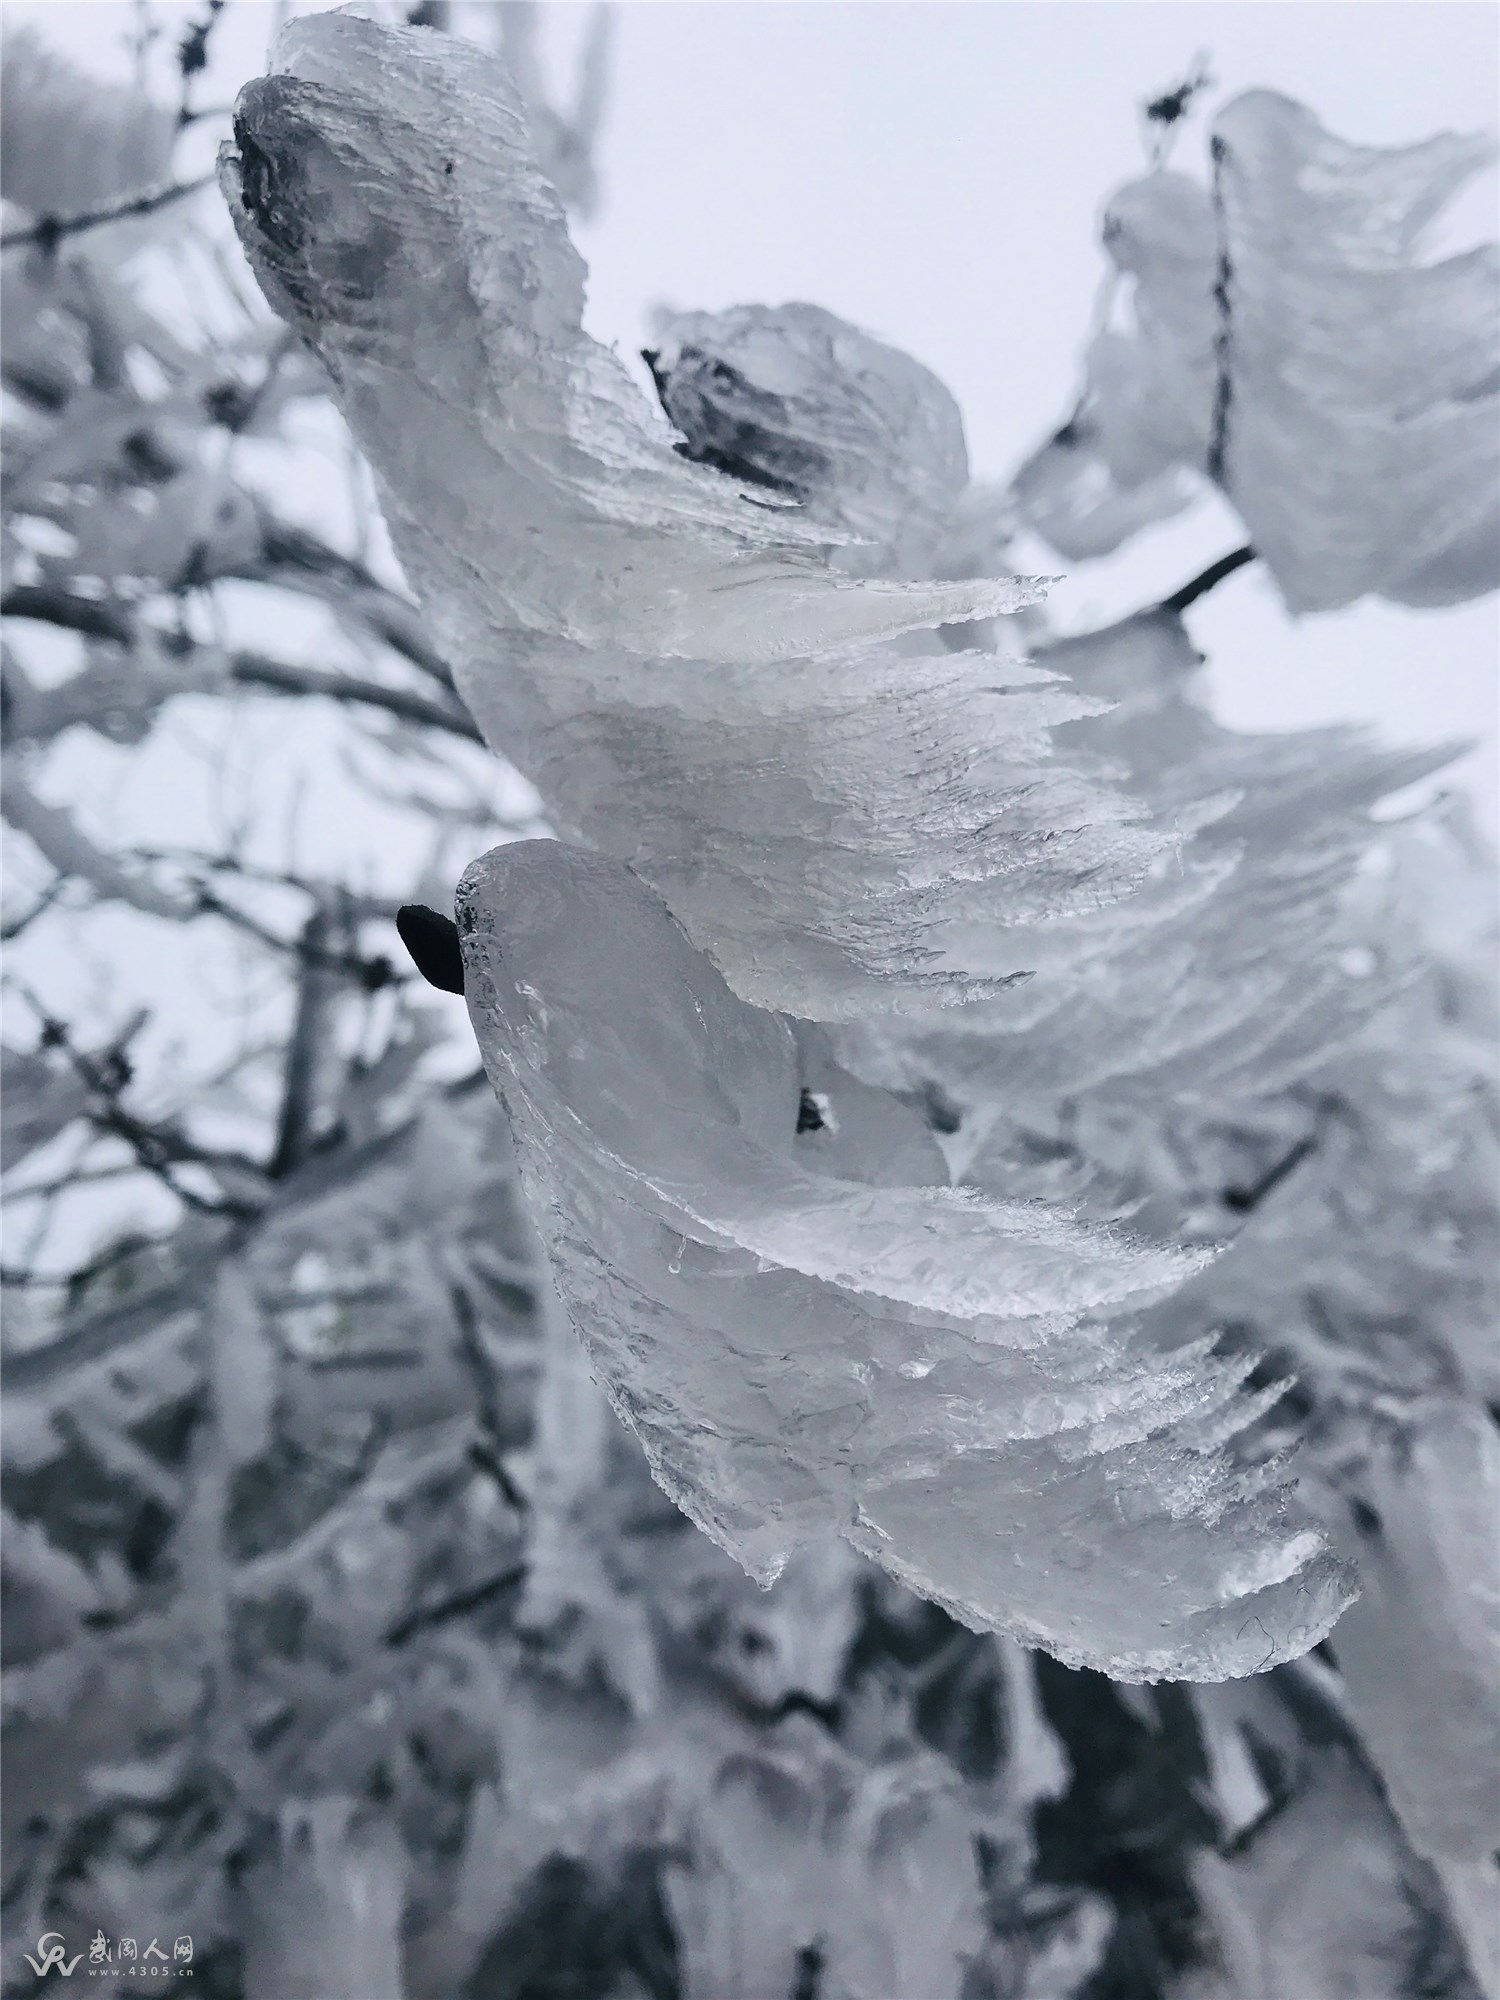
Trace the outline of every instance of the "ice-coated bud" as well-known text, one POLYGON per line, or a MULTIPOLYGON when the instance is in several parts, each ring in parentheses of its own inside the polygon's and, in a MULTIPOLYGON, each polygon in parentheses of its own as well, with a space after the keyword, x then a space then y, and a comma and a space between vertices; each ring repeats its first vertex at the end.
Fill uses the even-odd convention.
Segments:
POLYGON ((664 408, 686 439, 685 455, 730 474, 804 500, 813 516, 880 548, 887 572, 934 538, 968 484, 968 463, 962 420, 951 392, 923 365, 820 307, 796 302, 777 307, 744 304, 719 313, 686 313, 663 319, 648 359, 664 408))

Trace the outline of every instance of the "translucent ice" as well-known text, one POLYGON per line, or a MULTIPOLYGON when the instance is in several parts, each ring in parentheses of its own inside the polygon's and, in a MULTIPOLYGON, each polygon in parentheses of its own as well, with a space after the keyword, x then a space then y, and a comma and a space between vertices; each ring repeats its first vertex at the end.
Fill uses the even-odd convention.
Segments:
POLYGON ((1434 263, 1421 261, 1423 229, 1492 153, 1488 140, 1448 135, 1396 150, 1354 146, 1335 138, 1300 104, 1260 89, 1226 104, 1214 123, 1212 187, 1164 170, 1121 188, 1105 208, 1104 243, 1130 291, 1127 323, 1103 328, 1088 349, 1086 392, 1069 426, 1024 469, 1020 497, 1031 519, 1060 549, 1091 553, 1172 507, 1172 468, 1207 472, 1231 499, 1294 612, 1335 608, 1371 593, 1418 606, 1456 602, 1493 590, 1500 581, 1500 252, 1492 243, 1434 263))
MULTIPOLYGON (((1158 608, 1038 651, 1036 662, 1102 711, 1058 728, 1064 757, 1105 760, 1180 842, 1133 899, 1063 915, 1035 938, 1036 978, 979 1004, 919 1022, 852 1024, 839 1032, 842 1057, 865 1075, 904 1088, 935 1078, 970 1112, 1104 1090, 1161 1114, 1173 1101, 1217 1101, 1281 1087, 1350 1037, 1411 972, 1415 940, 1394 928, 1352 976, 1348 951, 1368 928, 1351 918, 1351 893, 1379 837, 1369 811, 1381 798, 1445 763, 1449 750, 1388 752, 1352 727, 1260 735, 1227 730, 1193 697, 1198 655, 1177 613, 1158 608)), ((981 965, 984 939, 975 935, 963 947, 981 965)))
POLYGON ((863 543, 861 567, 890 576, 933 575, 935 552, 968 486, 967 451, 961 415, 949 390, 922 365, 817 306, 795 303, 780 307, 738 306, 717 314, 685 313, 662 320, 649 360, 665 410, 688 441, 690 457, 805 501, 815 518, 863 543))
POLYGON ((875 1164, 862 1174, 857 1144, 830 1159, 824 1133, 840 1124, 844 1085, 834 1064, 814 1050, 820 1126, 798 1132, 809 1059, 793 1023, 739 1002, 651 890, 618 862, 546 841, 497 848, 468 870, 458 893, 466 991, 485 1062, 512 1118, 523 1175, 569 1312, 617 1409, 639 1436, 661 1485, 752 1574, 769 1582, 797 1547, 836 1532, 961 1619, 1127 1678, 1225 1678, 1300 1653, 1332 1625, 1348 1590, 1316 1532, 1290 1516, 1273 1466, 1232 1471, 1218 1447, 1253 1407, 1238 1391, 1246 1364, 1216 1360, 1205 1341, 1167 1353, 1135 1340, 1125 1308, 1147 1302, 1202 1261, 1031 1203, 995 1201, 942 1185, 915 1118, 892 1100, 875 1121, 866 1086, 848 1085, 875 1164), (889 1185, 893 1127, 911 1121, 911 1166, 929 1180, 889 1185))
MULTIPOLYGON (((1023 579, 907 582, 851 576, 828 559, 842 533, 893 534, 937 505, 964 469, 956 413, 917 365, 865 341, 861 367, 897 393, 883 431, 853 387, 794 449, 824 455, 849 482, 840 529, 764 483, 768 463, 737 479, 688 459, 618 360, 582 334, 583 267, 530 148, 522 107, 502 66, 471 43, 338 13, 296 21, 278 45, 277 70, 242 93, 223 182, 253 265, 270 299, 327 361, 344 411, 374 467, 397 549, 481 728, 537 784, 560 831, 624 858, 658 888, 743 997, 824 1019, 970 999, 1031 968, 1037 926, 1126 896, 1169 844, 1113 786, 1051 758, 1051 730, 1081 705, 1051 678, 919 636, 1024 606, 1038 587, 1023 579), (913 433, 926 438, 917 466, 893 481, 892 465, 913 433), (966 959, 964 940, 983 930, 984 969, 966 959)), ((804 423, 810 350, 789 357, 788 416, 804 423)), ((687 384, 682 335, 675 337, 671 383, 687 384)))

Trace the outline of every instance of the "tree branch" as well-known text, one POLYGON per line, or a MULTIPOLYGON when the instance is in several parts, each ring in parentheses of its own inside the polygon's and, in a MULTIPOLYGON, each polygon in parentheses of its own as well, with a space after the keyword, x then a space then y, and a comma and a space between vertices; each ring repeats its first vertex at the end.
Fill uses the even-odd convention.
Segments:
POLYGON ((516 1563, 477 1583, 459 1591, 429 1606, 416 1609, 394 1624, 386 1634, 384 1642, 388 1648, 399 1648, 423 1631, 466 1614, 501 1596, 524 1581, 527 1574, 527 1564, 516 1563))
POLYGON ((52 252, 62 240, 111 223, 153 213, 170 204, 200 191, 214 183, 216 175, 208 173, 191 182, 176 183, 83 213, 65 217, 43 216, 32 226, 0 235, 0 252, 33 246, 52 252))
POLYGON ((18 988, 39 1019, 43 1046, 56 1048, 63 1054, 97 1103, 84 1114, 100 1131, 125 1141, 143 1169, 158 1178, 182 1204, 200 1214, 254 1216, 260 1207, 229 1197, 216 1200, 201 1195, 180 1181, 173 1169, 180 1164, 198 1165, 210 1171, 232 1165, 238 1171, 255 1173, 253 1163, 236 1155, 215 1154, 199 1148, 168 1126, 155 1125, 131 1113, 122 1102, 122 1090, 131 1072, 116 1051, 107 1051, 102 1058, 91 1057, 76 1047, 65 1024, 52 1014, 28 988, 18 988))
MULTIPOLYGON (((439 729, 478 744, 485 740, 470 717, 457 708, 416 692, 353 676, 310 668, 247 650, 230 655, 229 674, 236 683, 284 694, 309 695, 381 708, 403 719, 439 729)), ((16 585, 0 599, 0 614, 42 622, 125 647, 133 643, 137 629, 130 615, 116 606, 43 585, 16 585)), ((405 630, 396 610, 386 606, 390 621, 379 628, 395 649, 433 675, 436 659, 420 644, 414 632, 405 630)))
POLYGON ((472 742, 483 743, 483 737, 471 718, 420 694, 345 674, 329 672, 279 661, 251 652, 238 652, 231 656, 230 677, 240 685, 263 688, 276 693, 308 695, 380 708, 406 720, 438 729, 472 742))
POLYGON ((308 531, 263 512, 261 519, 261 558, 226 569, 223 573, 247 581, 269 583, 315 595, 358 617, 386 643, 448 689, 453 686, 451 674, 426 637, 419 608, 379 582, 363 564, 345 555, 308 531))
POLYGON ((335 989, 327 964, 329 939, 335 921, 331 897, 319 901, 305 923, 298 948, 302 962, 292 1034, 287 1052, 276 1140, 268 1170, 273 1179, 281 1178, 299 1164, 309 1150, 317 1104, 318 1073, 326 1048, 331 1023, 329 1017, 335 989))
POLYGON ((1251 545, 1245 545, 1220 557, 1173 594, 1161 601, 1161 609, 1180 614, 1227 577, 1242 567, 1258 558, 1258 553, 1251 545))
POLYGON ((125 612, 107 602, 79 597, 57 588, 41 585, 16 585, 0 597, 0 614, 45 623, 90 637, 124 645, 132 644, 135 633, 134 620, 125 612))
POLYGON ((154 916, 180 921, 193 914, 192 905, 123 865, 118 858, 96 844, 65 809, 48 805, 37 796, 17 770, 9 769, 5 775, 3 807, 5 821, 29 838, 44 858, 60 875, 85 881, 101 899, 118 901, 154 916))

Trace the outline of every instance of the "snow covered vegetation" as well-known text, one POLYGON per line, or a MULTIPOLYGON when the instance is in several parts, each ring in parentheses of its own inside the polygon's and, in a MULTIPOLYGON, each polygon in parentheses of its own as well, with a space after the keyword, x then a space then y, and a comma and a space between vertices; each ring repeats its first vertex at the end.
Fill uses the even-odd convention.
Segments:
MULTIPOLYGON (((1252 734, 1215 718, 1189 626, 1200 598, 1256 563, 1295 616, 1353 604, 1457 605, 1500 584, 1500 258, 1492 245, 1435 260, 1423 233, 1490 148, 1454 135, 1391 151, 1344 143, 1301 104, 1256 88, 1221 105, 1192 171, 1189 86, 1151 107, 1153 159, 1103 210, 1109 276, 1073 412, 1002 487, 974 479, 957 402, 922 364, 812 303, 661 314, 643 378, 589 335, 568 213, 591 205, 607 18, 595 17, 571 113, 546 99, 529 7, 500 7, 488 42, 372 7, 297 17, 237 101, 217 180, 266 314, 215 217, 173 244, 172 119, 88 82, 20 33, 5 50, 6 818, 17 845, 6 1046, 7 1291, 5 1885, 10 1937, 193 1933, 200 1992, 259 2000, 1500 2000, 1500 1399, 1495 865, 1460 801, 1431 790, 1455 750, 1391 746, 1358 726, 1252 734), (274 750, 234 824, 92 826, 80 735, 167 774, 175 716, 228 759, 249 702, 324 732, 344 811, 378 829, 384 872, 268 837, 274 750), (173 1045, 51 994, 62 923, 135 926, 246 984, 238 1048, 187 1079, 173 1045), (1246 541, 1167 598, 1092 631, 1060 632, 1016 541, 1086 564, 1217 492, 1246 541), (159 1221, 57 1267, 43 1254, 96 1181, 147 1182, 159 1221), (325 539, 283 509, 309 435, 355 445, 349 535, 325 539), (52 167, 58 114, 98 132, 99 182, 52 167), (291 654, 262 647, 271 605, 290 606, 291 654), (392 549, 371 546, 365 467, 392 549)), ((183 132, 208 33, 213 9, 182 44, 183 132)))

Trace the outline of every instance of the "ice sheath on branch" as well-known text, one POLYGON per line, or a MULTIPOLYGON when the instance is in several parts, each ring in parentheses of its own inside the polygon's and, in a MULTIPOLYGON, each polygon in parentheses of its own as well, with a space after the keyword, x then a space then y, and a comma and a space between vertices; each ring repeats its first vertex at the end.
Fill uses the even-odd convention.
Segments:
MULTIPOLYGON (((625 859, 656 887, 743 998, 824 1020, 974 997, 1030 969, 1036 930, 1120 898, 1171 845, 1116 788, 1050 757, 1049 730, 1083 710, 1046 674, 909 636, 1014 610, 1038 594, 1025 580, 900 582, 851 577, 828 558, 847 533, 810 519, 771 485, 690 462, 615 357, 582 334, 583 271, 555 195, 536 169, 520 102, 501 65, 470 44, 339 15, 296 23, 280 45, 279 71, 243 93, 223 183, 253 265, 272 302, 321 353, 377 478, 397 549, 479 725, 536 784, 559 831, 625 859)), ((952 402, 929 376, 914 391, 952 402)))
POLYGON ((652 893, 622 864, 548 841, 496 848, 467 872, 458 897, 467 1000, 487 1066, 512 1118, 524 1184, 546 1235, 559 1285, 600 1375, 669 1494, 753 1575, 770 1583, 797 1547, 838 1534, 963 1621, 1131 1679, 1250 1673, 1317 1642, 1344 1604, 1345 1578, 1314 1532, 1287 1518, 1275 1465, 1233 1475, 1214 1449, 1248 1414, 1237 1392, 1249 1363, 1211 1360, 1207 1342, 1169 1354, 1132 1341, 1130 1321, 1093 1317, 1171 1285, 1201 1260, 1091 1230, 1035 1203, 991 1200, 943 1185, 943 1162, 913 1112, 837 1071, 804 1028, 738 1001, 652 893))
POLYGON ((1088 346, 1084 394, 1068 425, 1023 468, 1017 499, 1040 533, 1067 555, 1101 554, 1148 521, 1176 511, 1192 497, 1191 473, 1209 476, 1235 506, 1292 612, 1332 610, 1370 594, 1418 607, 1463 602, 1500 586, 1500 250, 1493 242, 1435 262, 1422 261, 1423 233, 1461 186, 1493 157, 1488 138, 1447 134, 1401 149, 1353 146, 1328 133, 1306 108, 1272 91, 1251 90, 1221 108, 1210 135, 1211 182, 1160 169, 1117 190, 1104 208, 1103 242, 1129 300, 1124 322, 1107 324, 1088 346))
MULTIPOLYGON (((999 998, 1040 961, 1056 972, 1094 957, 1118 907, 1125 936, 1213 890, 1213 869, 1179 892, 1166 881, 1177 829, 1151 827, 1086 741, 1074 765, 1051 754, 1058 735, 1106 706, 1059 677, 933 635, 1026 604, 1032 585, 870 578, 871 564, 935 568, 966 529, 967 468, 952 398, 917 365, 805 310, 795 332, 818 377, 820 342, 875 391, 778 436, 751 411, 708 451, 670 437, 613 358, 581 334, 582 272, 503 69, 454 40, 325 14, 288 31, 273 74, 242 97, 223 183, 266 294, 322 355, 379 480, 396 544, 480 724, 537 783, 557 824, 610 858, 531 846, 487 857, 465 884, 466 983, 481 1048, 512 1114, 525 1174, 569 1308, 612 1395, 677 1501, 755 1574, 769 1579, 799 1544, 838 1532, 962 1618, 1131 1678, 1247 1674, 1315 1644, 1346 1601, 1347 1579, 1318 1534, 1289 1516, 1277 1461, 1235 1472, 1221 1449, 1266 1403, 1238 1393, 1248 1362, 1215 1362, 1212 1338, 1153 1349, 1123 1316, 1195 1262, 1046 1207, 952 1190, 934 1144, 898 1100, 843 1073, 811 1020, 865 1020, 999 998), (824 511, 795 504, 821 476, 824 511)), ((686 401, 693 339, 680 327, 656 364, 686 401)))

